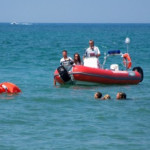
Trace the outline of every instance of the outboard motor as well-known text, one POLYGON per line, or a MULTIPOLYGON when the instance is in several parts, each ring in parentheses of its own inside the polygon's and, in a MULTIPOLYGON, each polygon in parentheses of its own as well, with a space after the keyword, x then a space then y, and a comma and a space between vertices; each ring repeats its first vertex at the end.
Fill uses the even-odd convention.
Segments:
POLYGON ((139 82, 142 82, 144 77, 143 69, 140 67, 135 67, 131 70, 139 72, 141 75, 141 81, 139 82))
POLYGON ((70 75, 69 75, 67 70, 66 70, 64 66, 59 66, 57 69, 58 72, 62 80, 65 82, 71 81, 71 79, 70 75))

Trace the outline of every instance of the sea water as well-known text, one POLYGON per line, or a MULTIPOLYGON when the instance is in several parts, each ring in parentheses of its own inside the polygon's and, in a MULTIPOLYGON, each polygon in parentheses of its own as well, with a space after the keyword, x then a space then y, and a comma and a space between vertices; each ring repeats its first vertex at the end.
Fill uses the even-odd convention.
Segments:
MULTIPOLYGON (((150 146, 150 67, 150 24, 45 24, 11 25, 7 23, 0 25, 0 83, 7 81, 15 84, 20 87, 22 93, 15 95, 0 94, 0 149, 5 150, 24 150, 28 149, 35 150, 39 149, 86 150, 96 149, 127 150, 148 150, 150 146), (109 50, 121 50, 124 54, 126 51, 126 46, 124 42, 127 36, 132 40, 129 46, 129 52, 131 56, 133 67, 138 66, 142 67, 144 74, 144 80, 137 85, 113 85, 81 86, 76 85, 68 86, 53 86, 53 77, 54 71, 59 65, 60 58, 64 49, 68 51, 68 56, 73 57, 74 52, 78 52, 82 58, 86 48, 88 47, 88 42, 91 38, 95 41, 95 45, 99 47, 101 52, 100 62, 103 63, 104 54, 109 50), (110 101, 98 101, 94 99, 94 92, 100 91, 103 95, 108 94, 112 97, 110 101), (116 101, 116 95, 118 91, 126 92, 128 100, 120 101, 116 101)), ((106 62, 106 68, 115 61, 114 57, 106 62)), ((118 64, 122 64, 122 59, 119 60, 118 64)))

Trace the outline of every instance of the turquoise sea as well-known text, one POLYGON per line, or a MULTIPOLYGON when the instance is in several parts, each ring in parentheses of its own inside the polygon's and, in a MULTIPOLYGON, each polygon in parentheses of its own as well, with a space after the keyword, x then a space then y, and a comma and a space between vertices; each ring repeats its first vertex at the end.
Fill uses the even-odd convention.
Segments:
POLYGON ((46 24, 12 25, 8 23, 0 23, 0 83, 6 81, 14 83, 21 88, 22 93, 15 95, 0 94, 0 150, 53 150, 97 150, 101 149, 110 150, 148 150, 150 146, 150 65, 150 24, 46 24), (99 47, 101 52, 100 62, 103 62, 104 53, 112 49, 119 49, 123 52, 126 52, 126 46, 124 42, 126 37, 130 37, 131 43, 129 46, 129 52, 132 58, 133 66, 141 66, 144 71, 144 81, 137 85, 110 85, 88 86, 53 86, 53 75, 54 71, 59 65, 60 58, 62 57, 61 53, 63 49, 68 50, 68 55, 72 57, 75 52, 79 52, 82 57, 85 50, 88 46, 88 42, 91 38, 95 41, 95 45, 99 47), (98 91, 111 95, 111 101, 98 101, 94 99, 94 93, 98 91), (117 101, 115 97, 118 91, 122 91, 127 94, 128 100, 124 101, 117 101))

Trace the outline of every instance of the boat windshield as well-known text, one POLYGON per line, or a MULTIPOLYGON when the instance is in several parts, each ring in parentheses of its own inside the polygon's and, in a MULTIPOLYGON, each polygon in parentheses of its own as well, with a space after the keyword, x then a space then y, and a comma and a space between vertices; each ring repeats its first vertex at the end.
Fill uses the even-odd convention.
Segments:
POLYGON ((122 61, 122 54, 120 50, 114 50, 112 51, 108 51, 108 54, 105 53, 104 56, 104 61, 102 67, 103 69, 108 68, 106 69, 110 69, 113 64, 118 65, 119 69, 120 70, 124 70, 124 67, 122 61), (106 62, 108 59, 109 61, 106 63, 106 62))

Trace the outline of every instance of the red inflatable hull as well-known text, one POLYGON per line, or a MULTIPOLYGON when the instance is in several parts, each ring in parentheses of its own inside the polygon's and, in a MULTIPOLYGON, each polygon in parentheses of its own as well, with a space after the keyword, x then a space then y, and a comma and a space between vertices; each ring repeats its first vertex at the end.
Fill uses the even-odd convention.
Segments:
MULTIPOLYGON (((142 78, 140 73, 136 71, 114 71, 106 69, 96 68, 87 67, 80 65, 78 66, 73 66, 71 71, 69 73, 73 81, 78 84, 79 83, 90 83, 107 84, 139 84, 137 83, 141 82, 142 78)), ((59 84, 63 84, 65 83, 61 78, 57 70, 55 70, 54 74, 54 78, 59 84)))

